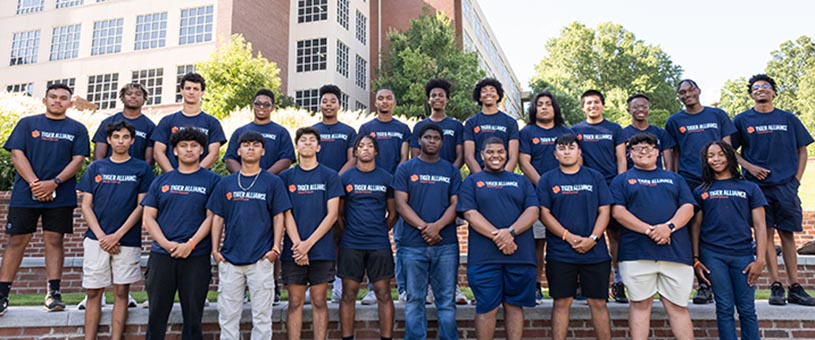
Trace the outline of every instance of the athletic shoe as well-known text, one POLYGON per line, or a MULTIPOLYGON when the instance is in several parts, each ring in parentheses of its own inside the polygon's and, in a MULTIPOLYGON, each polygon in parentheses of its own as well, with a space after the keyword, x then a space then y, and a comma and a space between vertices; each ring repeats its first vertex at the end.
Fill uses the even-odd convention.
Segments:
POLYGON ((768 301, 770 305, 786 305, 785 290, 781 283, 776 281, 771 286, 771 292, 768 301))
POLYGON ((3 316, 6 312, 8 309, 8 297, 6 296, 0 296, 0 316, 3 316))
POLYGON ((540 305, 544 303, 544 297, 543 299, 542 289, 538 288, 536 288, 535 293, 535 297, 536 305, 540 305))
POLYGON ((799 283, 795 283, 789 287, 788 296, 787 300, 791 303, 796 304, 807 306, 815 306, 815 298, 809 295, 799 283))
POLYGON ((467 297, 463 294, 458 286, 456 286, 455 297, 455 303, 459 305, 465 305, 469 303, 467 297))
POLYGON ((304 301, 304 305, 308 305, 311 304, 310 295, 310 290, 307 289, 306 292, 304 301))
POLYGON ((275 285, 275 290, 274 288, 275 293, 274 296, 273 305, 278 305, 280 302, 280 296, 281 294, 279 285, 275 285))
POLYGON ((376 304, 377 300, 373 291, 371 290, 367 292, 367 294, 362 298, 361 303, 363 305, 372 305, 376 304))
MULTIPOLYGON (((128 294, 128 308, 134 308, 138 306, 138 304, 136 300, 131 296, 133 295, 128 294)), ((103 298, 103 301, 102 306, 105 306, 106 304, 103 298)))
POLYGON ((700 283, 696 294, 693 299, 693 304, 705 304, 712 303, 714 299, 713 297, 713 293, 711 289, 708 285, 704 283, 700 283))
POLYGON ((612 285, 611 290, 612 294, 611 295, 615 302, 625 304, 629 303, 625 290, 625 286, 623 282, 617 282, 612 285))
POLYGON ((147 309, 149 308, 149 300, 145 300, 141 305, 142 308, 147 309))
POLYGON ((62 301, 60 292, 56 290, 49 292, 46 296, 44 300, 44 309, 49 312, 59 311, 63 311, 65 309, 65 305, 62 301))
MULTIPOLYGON (((402 303, 406 303, 407 301, 406 291, 398 294, 398 302, 402 303)), ((367 298, 367 295, 366 296, 367 298)))
POLYGON ((331 303, 340 303, 342 294, 342 285, 341 280, 339 277, 335 277, 335 281, 333 282, 331 303))
MULTIPOLYGON (((83 299, 79 304, 78 302, 77 309, 80 310, 85 310, 88 297, 86 294, 83 299)), ((101 301, 101 307, 103 307, 107 306, 106 301, 107 300, 103 297, 101 301)), ((136 307, 134 299, 133 301, 131 296, 130 298, 133 304, 132 306, 130 305, 130 301, 128 307, 136 307)))
MULTIPOLYGON (((433 304, 435 300, 434 296, 431 289, 428 289, 425 301, 426 304, 433 304)), ((428 288, 430 288, 429 286, 428 288)))

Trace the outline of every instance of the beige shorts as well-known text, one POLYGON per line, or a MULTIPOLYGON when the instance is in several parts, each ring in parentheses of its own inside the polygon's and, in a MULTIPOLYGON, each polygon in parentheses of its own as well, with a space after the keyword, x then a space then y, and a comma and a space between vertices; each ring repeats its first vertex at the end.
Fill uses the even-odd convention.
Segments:
POLYGON ((118 285, 131 284, 139 281, 143 279, 140 263, 141 257, 141 247, 128 247, 124 246, 120 247, 120 253, 113 255, 101 249, 97 240, 93 240, 89 238, 85 238, 83 243, 84 247, 82 287, 86 289, 97 289, 109 287, 111 283, 118 285))
POLYGON ((694 277, 692 266, 675 262, 665 261, 640 260, 636 261, 625 261, 618 263, 623 283, 627 286, 631 301, 642 301, 652 297, 655 293, 659 293, 661 297, 679 306, 686 307, 692 290, 694 277))
POLYGON ((540 220, 536 220, 534 224, 532 226, 533 231, 534 239, 546 239, 546 229, 544 225, 540 220))

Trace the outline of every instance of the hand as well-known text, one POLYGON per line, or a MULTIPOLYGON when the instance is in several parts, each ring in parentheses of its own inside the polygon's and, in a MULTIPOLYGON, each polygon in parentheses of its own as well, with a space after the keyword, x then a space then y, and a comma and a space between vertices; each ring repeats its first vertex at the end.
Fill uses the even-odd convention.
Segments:
POLYGON ((53 194, 58 186, 55 181, 51 180, 44 181, 37 181, 30 184, 30 188, 32 192, 32 194, 36 197, 38 201, 47 202, 53 201, 53 194))
POLYGON ((108 250, 104 250, 107 252, 112 255, 116 255, 120 253, 121 249, 119 245, 115 245, 108 250))
POLYGON ((755 284, 760 276, 764 268, 764 261, 755 261, 750 263, 747 267, 745 267, 742 273, 747 274, 747 283, 751 286, 755 284))
POLYGON ((168 241, 168 242, 164 247, 163 245, 164 250, 168 252, 172 257, 172 254, 175 250, 180 244, 176 242, 172 241, 168 241))
POLYGON ((574 236, 576 237, 571 244, 572 248, 576 251, 581 254, 585 254, 595 246, 596 242, 590 238, 584 237, 574 236))
POLYGON ((514 254, 517 250, 517 243, 516 245, 514 241, 502 248, 500 248, 503 254, 508 256, 514 254))
POLYGON ((746 167, 746 169, 752 176, 761 181, 765 180, 769 175, 771 171, 767 169, 759 166, 753 165, 751 165, 746 167))
POLYGON ((225 259, 222 254, 218 251, 214 251, 213 250, 212 255, 216 263, 217 264, 221 263, 226 262, 225 259))
POLYGON ((181 243, 172 250, 170 254, 172 258, 179 258, 183 259, 188 257, 191 253, 193 250, 192 244, 188 242, 184 242, 186 243, 181 243))
POLYGON ((278 259, 279 255, 278 253, 272 250, 269 250, 264 256, 266 259, 273 263, 278 259))
POLYGON ((115 233, 111 234, 105 235, 101 237, 97 237, 98 239, 100 248, 110 253, 110 249, 118 245, 121 238, 115 233))
POLYGON ((707 285, 712 286, 711 282, 709 280, 705 275, 710 274, 710 271, 700 260, 697 265, 694 266, 694 270, 695 270, 699 278, 701 278, 707 285))
POLYGON ((434 245, 441 242, 442 238, 440 235, 440 229, 442 228, 435 223, 430 223, 432 224, 427 224, 419 228, 423 239, 428 245, 434 245))
POLYGON ((297 258, 298 257, 307 256, 308 253, 314 244, 307 240, 306 241, 302 241, 295 243, 293 243, 292 249, 293 257, 297 258))
POLYGON ((305 266, 310 264, 309 261, 307 254, 302 256, 294 258, 295 264, 299 266, 305 266))
POLYGON ((650 238, 659 245, 666 245, 671 243, 671 231, 667 224, 659 224, 652 227, 651 231, 647 233, 650 238))
POLYGON ((500 250, 510 244, 514 244, 514 237, 510 233, 508 228, 503 228, 492 231, 491 233, 493 237, 492 240, 500 250))

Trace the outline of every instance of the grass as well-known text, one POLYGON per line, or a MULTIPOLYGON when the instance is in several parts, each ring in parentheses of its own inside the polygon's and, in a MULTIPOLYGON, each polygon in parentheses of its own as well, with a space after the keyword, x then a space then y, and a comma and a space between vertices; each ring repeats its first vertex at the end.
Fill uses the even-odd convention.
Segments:
POLYGON ((799 188, 799 196, 801 200, 802 204, 802 208, 805 210, 811 210, 815 209, 815 158, 809 158, 806 170, 803 176, 801 185, 799 188))

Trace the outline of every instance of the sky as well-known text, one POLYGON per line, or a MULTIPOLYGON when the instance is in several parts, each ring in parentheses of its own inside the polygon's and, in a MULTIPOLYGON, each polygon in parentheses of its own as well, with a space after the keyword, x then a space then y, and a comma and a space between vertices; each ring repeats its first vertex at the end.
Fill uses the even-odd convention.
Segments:
POLYGON ((488 22, 522 87, 528 89, 529 81, 535 72, 534 67, 546 55, 545 42, 559 36, 561 28, 576 20, 591 28, 604 21, 621 25, 645 43, 659 46, 684 70, 683 77, 694 79, 702 89, 701 100, 706 106, 718 101, 720 90, 726 80, 746 77, 763 72, 773 50, 777 50, 783 41, 794 40, 803 35, 815 36, 815 2, 783 0, 766 1, 748 0, 737 1, 701 0, 670 1, 620 0, 616 1, 600 0, 558 1, 546 0, 477 0, 488 22))

